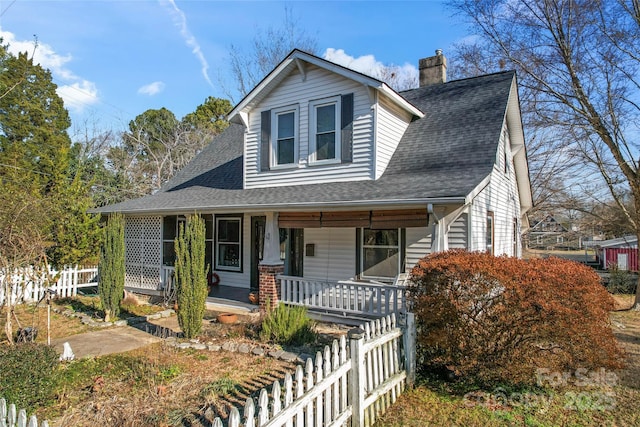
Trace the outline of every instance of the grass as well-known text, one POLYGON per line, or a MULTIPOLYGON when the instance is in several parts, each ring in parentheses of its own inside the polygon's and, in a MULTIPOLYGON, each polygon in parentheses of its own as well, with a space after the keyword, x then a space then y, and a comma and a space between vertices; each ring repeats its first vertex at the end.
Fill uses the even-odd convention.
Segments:
POLYGON ((39 419, 48 419, 51 425, 95 426, 102 425, 137 426, 199 425, 196 421, 206 424, 205 414, 226 417, 232 405, 242 407, 247 397, 293 370, 291 364, 264 357, 258 364, 255 356, 236 354, 231 357, 224 353, 208 353, 192 350, 179 350, 160 343, 131 352, 79 360, 62 365, 56 403, 37 412, 39 419))
MULTIPOLYGON (((21 304, 14 307, 15 316, 12 320, 14 334, 19 328, 34 327, 39 331, 35 342, 47 343, 47 302, 42 302, 37 305, 33 304, 21 304)), ((95 296, 78 296, 73 298, 65 298, 52 300, 51 307, 64 311, 68 310, 78 313, 82 313, 95 319, 100 318, 104 315, 99 297, 95 296)), ((76 318, 69 317, 51 310, 50 330, 51 340, 90 331, 91 327, 83 324, 76 318)), ((165 309, 154 304, 142 304, 133 299, 124 299, 121 308, 121 312, 119 317, 123 319, 153 314, 165 309)), ((4 332, 4 328, 6 321, 6 307, 1 307, 0 312, 0 331, 4 332)), ((0 337, 0 345, 7 343, 4 333, 0 337)))
MULTIPOLYGON (((404 393, 383 417, 376 422, 376 427, 415 426, 454 426, 477 427, 527 426, 536 427, 573 426, 640 426, 640 412, 637 408, 640 400, 640 311, 616 311, 611 313, 613 332, 626 353, 626 367, 614 373, 592 372, 595 384, 587 385, 579 382, 575 372, 571 372, 566 386, 550 387, 524 390, 509 390, 498 386, 490 390, 475 390, 454 388, 448 383, 436 380, 420 382, 415 388, 404 393)), ((621 306, 628 306, 628 298, 615 296, 621 306)))
MULTIPOLYGON (((242 409, 246 399, 284 376, 285 372, 293 373, 293 366, 267 357, 263 358, 237 353, 179 350, 159 343, 130 353, 79 360, 61 365, 59 383, 53 403, 37 412, 39 419, 48 419, 52 426, 85 426, 104 425, 133 426, 157 426, 210 425, 213 416, 227 416, 232 405, 242 409)), ((614 333, 627 353, 627 366, 617 373, 616 382, 588 387, 572 385, 557 388, 509 389, 497 387, 486 390, 456 388, 443 381, 424 381, 401 395, 396 403, 377 421, 376 426, 466 426, 470 427, 513 426, 639 426, 640 418, 637 403, 640 399, 640 312, 618 311, 611 314, 614 333)), ((257 338, 257 331, 246 319, 237 325, 225 325, 210 323, 204 332, 205 339, 221 342, 230 339, 257 338)), ((52 314, 52 336, 59 337, 89 329, 74 318, 52 314)), ((29 325, 34 316, 46 322, 46 311, 34 312, 33 307, 19 305, 17 312, 24 326, 29 325)), ((95 309, 95 300, 67 301, 67 307, 80 311, 95 309)), ((621 297, 620 307, 628 306, 629 298, 621 297)), ((206 317, 215 318, 216 313, 210 312, 206 317)), ((40 334, 37 340, 47 339, 40 334)))

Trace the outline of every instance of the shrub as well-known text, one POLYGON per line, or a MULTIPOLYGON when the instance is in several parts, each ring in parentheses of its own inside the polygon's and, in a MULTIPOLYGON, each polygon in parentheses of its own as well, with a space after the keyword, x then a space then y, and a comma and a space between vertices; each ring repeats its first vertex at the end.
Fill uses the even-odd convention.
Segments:
POLYGON ((591 369, 620 367, 621 354, 609 325, 608 313, 613 307, 613 300, 601 284, 598 276, 592 269, 577 263, 556 258, 526 260, 504 257, 494 257, 489 254, 456 250, 431 255, 420 261, 412 271, 409 288, 409 300, 416 315, 418 358, 426 372, 451 372, 455 376, 479 383, 505 382, 515 384, 532 384, 538 368, 561 373, 574 371, 578 368, 591 369))
POLYGON ((609 265, 609 280, 607 284, 607 290, 613 294, 635 294, 635 290, 637 282, 632 274, 628 271, 620 269, 616 264, 609 265))
POLYGON ((105 315, 105 320, 108 321, 119 316, 120 305, 124 292, 125 268, 124 219, 122 215, 118 213, 109 214, 106 225, 104 235, 104 239, 100 254, 99 275, 100 279, 98 289, 105 315))
POLYGON ((14 403, 18 408, 32 410, 47 404, 54 400, 57 380, 58 355, 52 347, 46 345, 33 343, 26 343, 13 346, 6 346, 0 347, 0 358, 2 365, 0 372, 0 397, 4 397, 8 403, 14 403))
POLYGON ((292 345, 301 345, 315 341, 316 336, 313 327, 313 321, 308 317, 306 308, 299 306, 288 306, 281 303, 275 309, 271 309, 267 303, 267 311, 261 325, 260 338, 264 341, 271 341, 279 344, 292 345))
POLYGON ((186 228, 181 224, 175 242, 176 259, 175 264, 175 273, 178 308, 177 316, 179 324, 186 338, 193 338, 200 332, 205 310, 207 291, 207 282, 206 278, 208 267, 205 263, 205 222, 198 214, 189 218, 186 228))

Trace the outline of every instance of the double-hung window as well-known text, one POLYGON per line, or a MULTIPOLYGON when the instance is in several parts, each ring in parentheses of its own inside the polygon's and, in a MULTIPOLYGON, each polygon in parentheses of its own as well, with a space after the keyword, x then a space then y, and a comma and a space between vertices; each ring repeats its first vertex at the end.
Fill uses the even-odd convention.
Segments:
POLYGON ((311 163, 333 163, 340 160, 341 147, 340 134, 340 96, 310 102, 310 135, 311 163))
POLYGON ((383 229, 375 230, 374 229, 362 229, 361 256, 361 267, 362 277, 374 279, 385 279, 394 278, 400 272, 400 234, 399 229, 383 229))
POLYGON ((272 134, 271 139, 273 144, 272 149, 273 156, 272 163, 273 167, 295 165, 297 162, 298 140, 298 111, 297 106, 277 109, 272 111, 272 134))
POLYGON ((215 238, 216 261, 215 265, 217 270, 242 271, 242 266, 241 262, 242 258, 242 217, 216 217, 216 240, 215 238))

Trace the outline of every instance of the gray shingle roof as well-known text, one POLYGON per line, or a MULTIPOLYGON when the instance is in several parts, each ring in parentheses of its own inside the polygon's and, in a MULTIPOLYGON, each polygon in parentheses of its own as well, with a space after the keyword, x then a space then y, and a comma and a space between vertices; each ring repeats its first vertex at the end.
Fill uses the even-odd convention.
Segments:
POLYGON ((463 198, 491 173, 495 160, 514 72, 504 72, 401 92, 402 96, 425 113, 425 117, 412 122, 403 136, 384 174, 378 180, 263 188, 242 190, 243 166, 242 150, 244 130, 242 126, 233 124, 200 153, 194 160, 169 181, 156 194, 100 208, 99 212, 149 213, 154 212, 250 209, 270 208, 297 209, 327 205, 362 205, 414 203, 428 199, 463 198))

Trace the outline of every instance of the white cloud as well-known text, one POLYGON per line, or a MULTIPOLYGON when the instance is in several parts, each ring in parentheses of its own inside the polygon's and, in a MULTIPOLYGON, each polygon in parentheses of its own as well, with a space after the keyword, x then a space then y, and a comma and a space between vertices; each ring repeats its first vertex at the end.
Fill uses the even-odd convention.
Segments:
POLYGON ((57 90, 58 95, 63 99, 66 107, 78 112, 82 112, 87 107, 95 104, 99 102, 98 90, 97 89, 95 83, 85 80, 80 80, 80 81, 65 85, 59 86, 57 90))
POLYGON ((143 86, 138 89, 138 94, 142 94, 152 96, 157 94, 163 91, 165 87, 165 83, 164 83, 160 81, 156 81, 149 84, 143 86))
POLYGON ((416 67, 408 62, 403 65, 396 65, 392 64, 386 65, 379 61, 372 55, 364 55, 357 58, 349 55, 342 49, 329 48, 323 53, 323 58, 351 69, 383 81, 390 85, 391 87, 405 89, 409 87, 416 87, 418 79, 418 71, 416 67))
POLYGON ((36 46, 36 40, 17 40, 14 34, 10 32, 0 30, 0 36, 5 44, 9 44, 9 51, 15 55, 26 52, 29 56, 33 58, 34 63, 41 65, 44 68, 50 70, 54 79, 58 81, 58 86, 57 93, 63 99, 65 106, 78 112, 82 112, 85 108, 99 102, 98 91, 94 82, 83 79, 75 74, 67 65, 72 61, 72 54, 63 55, 56 53, 51 46, 38 41, 36 46))
POLYGON ((188 28, 186 16, 182 10, 177 7, 174 0, 160 0, 160 3, 165 5, 169 10, 172 15, 175 24, 179 29, 181 35, 188 47, 192 48, 192 52, 201 64, 201 71, 204 78, 211 87, 213 86, 208 74, 209 66, 207 61, 205 58, 198 41, 188 28))
POLYGON ((384 64, 379 61, 377 61, 373 55, 366 55, 356 58, 347 54, 343 49, 328 48, 323 55, 324 59, 328 60, 356 71, 372 76, 376 76, 383 67, 384 69, 384 64))

